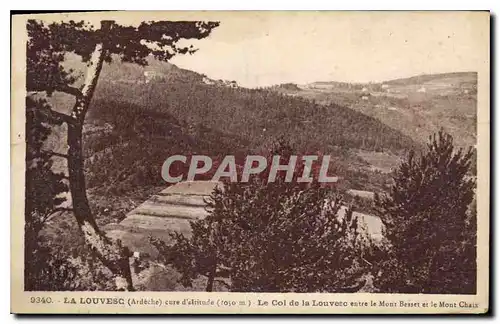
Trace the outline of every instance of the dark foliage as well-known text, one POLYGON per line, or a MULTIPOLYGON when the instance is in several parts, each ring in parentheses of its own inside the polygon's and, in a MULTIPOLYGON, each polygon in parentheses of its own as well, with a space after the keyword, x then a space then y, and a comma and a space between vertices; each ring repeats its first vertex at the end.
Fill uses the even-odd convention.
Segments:
POLYGON ((29 230, 38 233, 46 219, 55 211, 56 207, 65 201, 65 198, 58 197, 59 194, 67 192, 68 188, 64 181, 65 177, 63 173, 55 173, 51 170, 53 163, 52 156, 53 152, 44 150, 43 144, 50 134, 52 125, 60 124, 60 121, 52 119, 48 113, 49 105, 42 99, 37 100, 28 97, 26 101, 26 200, 25 216, 28 219, 27 224, 33 227, 29 230))
POLYGON ((42 239, 39 234, 47 220, 53 216, 61 213, 58 206, 66 200, 57 196, 69 190, 64 182, 64 175, 60 173, 54 173, 51 168, 53 163, 51 153, 44 151, 43 144, 49 135, 51 125, 61 123, 47 115, 49 107, 45 100, 27 97, 26 102, 26 178, 25 197, 26 201, 25 212, 25 290, 59 290, 69 285, 76 270, 68 265, 62 257, 52 255, 52 251, 42 239))
POLYGON ((161 260, 166 264, 172 264, 182 275, 182 283, 188 287, 197 276, 202 275, 208 278, 207 291, 212 291, 215 279, 233 291, 256 292, 346 292, 359 290, 364 283, 362 278, 366 270, 363 255, 369 249, 370 241, 361 232, 357 219, 349 208, 342 207, 342 199, 330 188, 320 187, 317 183, 300 185, 296 182, 284 182, 284 175, 278 175, 277 181, 268 183, 259 176, 253 177, 249 183, 225 183, 223 188, 216 188, 208 202, 209 215, 205 219, 191 222, 193 232, 190 238, 178 233, 173 234, 174 242, 171 246, 154 237, 151 242, 160 250, 161 260))
POLYGON ((475 293, 476 285, 476 216, 475 205, 471 204, 474 199, 475 178, 471 169, 473 150, 454 150, 452 137, 441 131, 430 139, 426 152, 417 158, 412 152, 398 169, 394 177, 395 184, 389 196, 378 198, 376 202, 386 229, 385 234, 389 244, 387 261, 383 263, 376 283, 383 292, 454 294, 475 293))
MULTIPOLYGON (((143 188, 147 187, 165 185, 165 181, 161 178, 161 167, 167 157, 178 154, 187 155, 203 154, 213 157, 213 161, 220 161, 226 154, 237 155, 243 155, 248 146, 247 142, 238 137, 224 134, 201 125, 194 127, 185 122, 179 121, 168 113, 151 111, 130 103, 96 100, 93 104, 93 109, 89 117, 93 121, 96 129, 105 128, 99 125, 110 125, 112 129, 108 132, 99 132, 85 136, 85 146, 84 150, 87 157, 86 168, 89 187, 95 187, 112 194, 124 194, 140 186, 143 188)), ((174 165, 177 169, 171 171, 173 175, 182 174, 186 177, 189 164, 184 165, 174 165)), ((208 179, 214 173, 211 172, 204 176, 208 179)))
POLYGON ((413 147, 414 143, 411 139, 385 125, 373 118, 347 108, 333 104, 327 106, 316 104, 306 99, 284 95, 268 90, 233 88, 204 84, 194 76, 187 74, 171 79, 172 71, 164 72, 165 81, 160 77, 154 81, 144 84, 137 84, 102 82, 97 90, 96 97, 104 101, 108 98, 121 98, 122 101, 135 104, 145 110, 168 113, 178 120, 193 125, 203 125, 208 128, 220 131, 231 136, 237 136, 249 141, 252 149, 258 149, 273 142, 278 138, 284 137, 299 151, 317 151, 328 152, 336 147, 361 148, 369 150, 385 150, 397 152, 413 147))

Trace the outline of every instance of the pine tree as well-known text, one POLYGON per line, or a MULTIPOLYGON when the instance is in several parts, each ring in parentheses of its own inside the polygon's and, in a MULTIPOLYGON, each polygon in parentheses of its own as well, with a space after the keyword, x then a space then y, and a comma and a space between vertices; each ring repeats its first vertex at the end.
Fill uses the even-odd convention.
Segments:
POLYGON ((99 228, 91 211, 87 197, 85 180, 82 130, 98 81, 103 64, 116 59, 141 65, 147 65, 146 58, 151 55, 160 60, 167 61, 175 55, 193 53, 196 49, 191 45, 182 47, 178 41, 185 39, 201 39, 207 37, 218 24, 217 22, 184 21, 174 22, 167 21, 145 22, 136 27, 120 25, 113 21, 102 21, 99 28, 83 21, 56 22, 48 24, 37 20, 28 20, 27 25, 28 36, 27 51, 27 93, 44 92, 49 96, 56 92, 62 92, 74 96, 75 102, 72 108, 68 107, 69 113, 63 113, 49 109, 50 116, 67 124, 67 140, 69 148, 67 153, 69 185, 72 199, 74 215, 87 243, 106 267, 114 273, 117 289, 133 290, 129 261, 130 252, 118 242, 111 242, 99 228), (63 63, 67 53, 75 53, 87 66, 86 74, 81 87, 75 86, 76 77, 74 71, 65 69, 63 63))
POLYGON ((473 161, 473 150, 455 150, 452 136, 442 131, 430 138, 426 151, 417 157, 412 151, 395 172, 393 186, 389 196, 377 197, 376 203, 385 227, 385 235, 389 244, 388 259, 382 263, 377 284, 382 291, 407 293, 474 293, 476 280, 476 264, 475 237, 476 215, 473 203, 475 191, 475 178, 471 169, 473 161))
MULTIPOLYGON (((369 240, 362 232, 351 208, 342 207, 342 199, 332 188, 322 187, 317 183, 305 185, 294 181, 286 182, 284 173, 279 173, 275 182, 266 182, 268 169, 246 183, 226 182, 222 188, 217 187, 207 202, 209 215, 204 219, 191 222, 192 234, 189 238, 179 233, 173 233, 173 246, 154 238, 152 242, 160 252, 160 258, 165 264, 172 265, 181 273, 183 285, 188 286, 200 275, 207 278, 206 291, 213 291, 215 281, 231 291, 246 292, 349 292, 358 291, 365 283, 363 277, 367 270, 363 256, 369 245, 369 240)), ((282 165, 293 150, 287 143, 280 141, 280 146, 270 152, 281 155, 282 165)), ((295 178, 302 174, 301 170, 296 170, 295 178)))

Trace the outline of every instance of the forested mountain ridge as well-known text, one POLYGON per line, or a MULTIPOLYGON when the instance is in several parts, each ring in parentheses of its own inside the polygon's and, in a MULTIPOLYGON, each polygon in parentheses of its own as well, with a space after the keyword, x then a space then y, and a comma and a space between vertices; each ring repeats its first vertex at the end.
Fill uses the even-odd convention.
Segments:
MULTIPOLYGON (((116 193, 127 191, 132 187, 165 185, 160 173, 162 163, 169 156, 175 154, 203 154, 220 158, 226 154, 240 155, 263 152, 279 139, 284 137, 299 153, 316 153, 331 154, 334 158, 334 171, 351 182, 353 172, 357 172, 368 163, 349 151, 356 150, 385 152, 399 155, 416 145, 410 138, 371 117, 336 104, 322 105, 310 100, 277 93, 268 89, 251 89, 235 87, 233 83, 210 79, 199 73, 179 68, 172 64, 150 60, 146 67, 120 62, 104 66, 86 122, 85 131, 85 149, 87 160, 88 188, 104 188, 116 193)), ((55 94, 51 100, 57 109, 63 111, 73 104, 63 95, 55 94)), ((64 139, 57 135, 53 144, 64 149, 64 139)), ((365 189, 370 184, 363 175, 362 186, 358 184, 357 189, 365 189)), ((67 64, 77 71, 79 62, 69 59, 67 64)))
POLYGON ((105 100, 110 99, 135 104, 150 111, 167 112, 177 119, 194 125, 201 124, 208 127, 239 135, 250 140, 255 148, 259 146, 267 139, 280 136, 287 137, 301 149, 316 150, 335 146, 342 147, 397 151, 406 149, 414 144, 411 139, 371 118, 345 107, 333 104, 325 107, 306 100, 281 95, 269 90, 222 86, 218 83, 212 84, 208 78, 195 72, 178 68, 174 65, 151 60, 148 66, 144 68, 125 63, 117 63, 105 66, 96 94, 96 100, 105 100))

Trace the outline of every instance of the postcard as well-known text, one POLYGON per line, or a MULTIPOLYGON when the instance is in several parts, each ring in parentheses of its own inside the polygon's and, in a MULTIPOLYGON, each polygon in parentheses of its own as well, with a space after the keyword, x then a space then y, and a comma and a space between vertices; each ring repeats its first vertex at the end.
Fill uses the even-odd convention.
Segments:
POLYGON ((485 313, 489 310, 490 12, 475 11, 120 11, 12 15, 11 193, 11 309, 12 313, 211 314, 280 314, 485 313))

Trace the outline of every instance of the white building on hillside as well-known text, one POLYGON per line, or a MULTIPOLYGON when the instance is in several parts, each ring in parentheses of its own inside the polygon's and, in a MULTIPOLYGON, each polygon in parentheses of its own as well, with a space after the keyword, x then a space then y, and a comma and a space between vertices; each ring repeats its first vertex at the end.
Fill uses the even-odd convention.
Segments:
POLYGON ((215 83, 215 81, 205 76, 204 75, 202 82, 203 80, 203 83, 210 85, 214 85, 215 83))
POLYGON ((144 73, 144 77, 145 83, 149 83, 152 80, 160 77, 160 74, 154 71, 145 71, 144 73))

